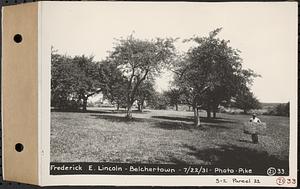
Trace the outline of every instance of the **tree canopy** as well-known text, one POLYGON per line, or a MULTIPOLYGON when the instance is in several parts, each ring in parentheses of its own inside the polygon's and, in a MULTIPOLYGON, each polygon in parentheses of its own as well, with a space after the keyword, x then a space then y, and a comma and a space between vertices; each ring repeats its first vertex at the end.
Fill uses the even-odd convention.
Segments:
POLYGON ((182 93, 181 89, 175 88, 170 88, 169 90, 164 92, 163 94, 166 98, 167 100, 169 105, 174 106, 176 111, 178 111, 178 105, 182 103, 182 93))
POLYGON ((192 42, 196 43, 196 46, 190 48, 182 62, 177 70, 178 74, 175 75, 174 81, 174 85, 182 89, 185 101, 185 103, 192 106, 194 110, 195 120, 195 125, 200 126, 199 109, 205 109, 209 111, 209 115, 212 107, 216 107, 223 101, 229 100, 238 94, 236 93, 242 88, 246 88, 253 82, 253 77, 258 76, 251 70, 242 68, 242 59, 239 55, 240 51, 229 46, 230 41, 217 38, 218 33, 221 31, 221 28, 211 31, 208 37, 194 37, 184 41, 188 42, 192 42))
POLYGON ((54 52, 51 56, 52 61, 51 62, 51 106, 57 107, 63 109, 78 109, 80 108, 84 111, 86 111, 87 103, 88 98, 100 92, 103 84, 101 80, 99 80, 98 63, 94 61, 92 56, 88 57, 83 55, 79 56, 72 57, 65 55, 59 55, 54 52))
POLYGON ((237 107, 243 110, 244 110, 245 115, 250 109, 259 109, 261 108, 261 104, 251 91, 247 88, 239 92, 235 99, 234 100, 233 106, 237 107))
POLYGON ((137 92, 142 83, 146 80, 151 80, 160 73, 163 67, 170 63, 174 54, 175 48, 173 44, 174 39, 162 39, 158 38, 154 40, 144 40, 136 39, 131 35, 126 39, 122 39, 118 40, 118 44, 114 48, 110 55, 109 59, 114 63, 118 65, 118 67, 126 78, 126 89, 127 113, 127 117, 130 118, 132 117, 132 106, 136 98, 137 92))
POLYGON ((52 68, 51 89, 51 106, 58 107, 64 109, 79 109, 86 110, 88 98, 101 92, 108 101, 118 107, 126 107, 126 117, 132 118, 132 108, 134 103, 138 104, 138 109, 142 111, 145 105, 149 105, 155 108, 164 109, 169 105, 174 107, 178 110, 178 104, 185 104, 193 108, 195 125, 200 126, 200 121, 199 110, 206 110, 209 118, 212 111, 215 118, 219 105, 224 105, 229 104, 233 99, 235 102, 235 106, 244 109, 245 112, 252 108, 259 108, 259 103, 250 89, 254 78, 260 76, 252 70, 243 68, 243 61, 240 55, 240 51, 230 46, 230 40, 219 39, 218 35, 223 29, 219 28, 210 32, 208 36, 201 37, 195 36, 182 42, 192 44, 188 51, 180 55, 177 53, 174 45, 175 39, 170 38, 142 39, 137 39, 131 35, 126 38, 117 39, 115 45, 109 55, 103 60, 98 62, 94 60, 93 56, 76 56, 72 57, 65 55, 61 55, 54 51, 52 52, 51 59, 52 68), (155 80, 161 73, 163 69, 167 69, 171 70, 175 73, 170 89, 162 93, 155 91, 155 80))
POLYGON ((104 96, 104 98, 108 99, 111 103, 116 105, 117 107, 118 111, 120 107, 125 106, 126 106, 126 98, 124 94, 126 94, 126 86, 127 82, 126 78, 118 68, 117 65, 112 62, 108 60, 107 60, 100 62, 98 66, 98 80, 101 84, 101 88, 104 96))

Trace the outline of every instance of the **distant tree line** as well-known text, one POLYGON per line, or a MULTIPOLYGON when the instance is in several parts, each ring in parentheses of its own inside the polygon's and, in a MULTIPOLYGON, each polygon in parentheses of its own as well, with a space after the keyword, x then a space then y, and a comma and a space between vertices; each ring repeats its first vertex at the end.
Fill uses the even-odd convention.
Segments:
POLYGON ((270 109, 265 113, 263 114, 268 115, 283 116, 289 116, 290 114, 290 110, 289 112, 290 107, 290 103, 289 102, 287 103, 281 103, 275 106, 270 109))
POLYGON ((194 112, 194 118, 196 127, 200 125, 200 120, 199 111, 204 109, 207 113, 207 117, 211 118, 211 112, 215 118, 220 105, 231 105, 243 109, 245 113, 251 109, 260 107, 260 103, 250 90, 254 78, 260 76, 252 70, 243 68, 239 50, 229 46, 229 41, 216 37, 222 28, 218 28, 204 37, 195 36, 189 39, 184 40, 185 43, 193 43, 187 52, 179 55, 175 48, 174 42, 179 39, 165 38, 158 38, 150 40, 143 40, 135 38, 131 35, 125 39, 119 39, 107 58, 101 61, 95 61, 93 57, 84 55, 72 57, 59 54, 53 48, 51 55, 52 73, 51 84, 51 106, 65 110, 72 109, 86 111, 89 97, 94 95, 100 93, 119 109, 121 107, 126 107, 126 118, 132 118, 132 108, 135 103, 141 112, 145 106, 157 109, 165 109, 169 106, 174 106, 177 111, 179 105, 186 105, 192 108, 194 112), (155 78, 159 76, 164 68, 175 73, 169 90, 162 93, 156 92, 154 86, 155 78))

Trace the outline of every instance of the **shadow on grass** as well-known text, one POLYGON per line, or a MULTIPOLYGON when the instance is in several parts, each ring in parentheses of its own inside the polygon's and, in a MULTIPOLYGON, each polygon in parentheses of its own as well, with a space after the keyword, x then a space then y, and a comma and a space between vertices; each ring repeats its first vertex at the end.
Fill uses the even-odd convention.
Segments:
POLYGON ((101 119, 108 120, 114 122, 146 122, 147 119, 141 118, 136 118, 134 117, 130 119, 126 118, 125 115, 118 116, 110 115, 104 115, 92 114, 91 116, 97 119, 101 119))
MULTIPOLYGON (((151 118, 138 118, 134 117, 131 119, 126 118, 125 115, 125 111, 108 110, 102 111, 89 110, 86 112, 91 113, 96 113, 89 116, 91 116, 98 119, 103 119, 108 120, 114 122, 152 122, 154 123, 154 127, 167 130, 200 130, 207 131, 211 129, 232 129, 231 127, 223 125, 217 123, 236 123, 228 119, 222 118, 208 119, 204 117, 201 117, 201 121, 202 125, 201 127, 195 127, 193 121, 194 123, 194 121, 192 116, 181 117, 163 116, 151 116, 151 118), (123 113, 124 115, 117 115, 119 116, 111 115, 106 115, 109 114, 122 114, 123 113), (161 119, 159 120, 154 120, 156 119, 161 119), (150 119, 153 118, 155 119, 150 119)), ((139 111, 134 111, 134 113, 138 112, 139 111)), ((146 112, 140 112, 143 113, 148 113, 146 112)))
POLYGON ((51 109, 51 112, 65 112, 80 113, 93 113, 108 114, 117 114, 124 113, 127 111, 123 110, 85 110, 87 111, 79 110, 67 110, 55 109, 51 109))
POLYGON ((203 126, 197 127, 193 124, 195 123, 190 122, 192 123, 169 121, 156 121, 154 127, 167 130, 197 130, 208 131, 212 129, 231 129, 231 128, 226 126, 220 125, 216 125, 204 123, 201 125, 203 126))
POLYGON ((166 120, 179 121, 188 121, 186 122, 190 121, 192 121, 194 120, 188 117, 178 117, 164 116, 151 116, 151 118, 162 119, 166 120))
POLYGON ((151 118, 161 119, 165 120, 169 120, 167 121, 163 121, 157 122, 155 123, 155 127, 168 130, 196 130, 196 129, 200 130, 207 131, 211 129, 232 129, 231 127, 223 125, 217 123, 236 123, 222 118, 218 118, 215 120, 204 118, 205 117, 200 118, 201 120, 201 125, 203 126, 197 127, 194 126, 194 121, 193 117, 180 117, 160 116, 152 116, 151 118))
POLYGON ((203 131, 208 131, 212 129, 234 129, 232 128, 231 127, 219 124, 204 123, 202 122, 201 126, 198 128, 203 131))
POLYGON ((192 124, 181 122, 177 122, 173 121, 175 122, 165 121, 156 121, 154 127, 157 128, 168 130, 193 130, 197 128, 192 124))
POLYGON ((240 141, 238 142, 251 143, 251 144, 254 143, 250 140, 241 139, 237 141, 240 141))
POLYGON ((213 118, 201 117, 201 121, 207 123, 237 123, 236 120, 225 118, 213 118))
MULTIPOLYGON (((258 151, 254 149, 232 145, 220 145, 216 147, 212 148, 202 149, 198 149, 193 146, 187 145, 182 146, 190 151, 186 155, 193 156, 198 159, 213 165, 225 167, 247 167, 255 169, 258 169, 262 167, 273 166, 285 168, 288 168, 288 159, 282 160, 263 151, 258 151)), ((189 164, 189 162, 184 162, 186 161, 174 158, 170 158, 174 163, 189 164)))
MULTIPOLYGON (((152 118, 163 119, 175 121, 188 121, 186 122, 192 121, 190 122, 194 121, 194 117, 190 116, 182 117, 166 116, 152 116, 152 118)), ((214 118, 200 117, 201 122, 208 123, 235 123, 235 122, 229 119, 223 118, 214 118)))
POLYGON ((146 114, 152 112, 149 110, 145 110, 141 111, 137 110, 132 110, 132 113, 139 114, 146 114))
MULTIPOLYGON (((105 110, 98 109, 100 110, 88 110, 84 111, 79 109, 78 110, 74 109, 65 110, 59 109, 51 109, 51 112, 65 112, 82 113, 92 113, 109 114, 119 114, 126 113, 126 110, 106 110, 104 109, 105 110)), ((146 114, 152 111, 149 110, 145 110, 141 111, 137 110, 133 110, 132 113, 139 114, 146 114)))

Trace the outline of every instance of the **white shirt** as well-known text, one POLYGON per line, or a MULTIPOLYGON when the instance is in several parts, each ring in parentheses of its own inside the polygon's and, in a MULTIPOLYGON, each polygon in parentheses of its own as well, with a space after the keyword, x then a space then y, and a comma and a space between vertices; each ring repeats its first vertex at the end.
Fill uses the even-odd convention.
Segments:
POLYGON ((250 122, 259 123, 261 123, 260 119, 256 117, 254 119, 252 118, 251 117, 250 122))

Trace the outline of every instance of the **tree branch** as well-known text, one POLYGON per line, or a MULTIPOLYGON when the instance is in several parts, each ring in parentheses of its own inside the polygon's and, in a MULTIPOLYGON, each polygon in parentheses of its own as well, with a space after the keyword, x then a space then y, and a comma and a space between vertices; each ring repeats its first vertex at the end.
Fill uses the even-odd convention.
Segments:
POLYGON ((134 99, 134 97, 138 88, 138 87, 141 83, 141 82, 145 80, 149 72, 149 70, 146 70, 146 71, 143 77, 137 81, 136 85, 135 85, 131 94, 131 101, 135 100, 134 99))
POLYGON ((96 90, 96 91, 86 95, 86 99, 87 98, 94 95, 95 94, 96 94, 102 91, 102 89, 100 89, 96 90))

